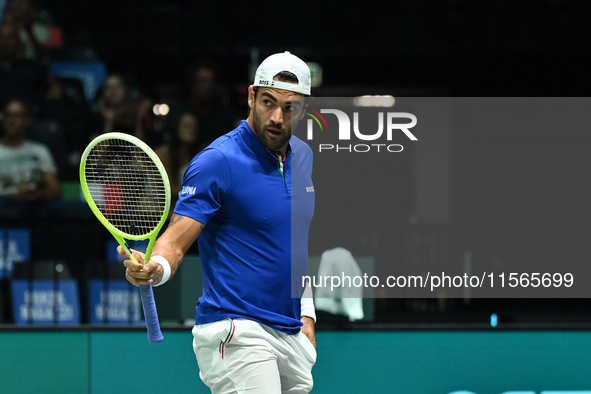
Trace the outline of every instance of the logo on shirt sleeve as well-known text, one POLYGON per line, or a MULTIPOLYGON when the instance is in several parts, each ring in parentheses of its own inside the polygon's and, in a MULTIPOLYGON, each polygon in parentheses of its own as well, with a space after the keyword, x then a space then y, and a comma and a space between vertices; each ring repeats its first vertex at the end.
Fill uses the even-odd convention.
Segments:
POLYGON ((196 191, 196 187, 190 186, 183 186, 181 190, 181 194, 184 194, 195 195, 196 191))

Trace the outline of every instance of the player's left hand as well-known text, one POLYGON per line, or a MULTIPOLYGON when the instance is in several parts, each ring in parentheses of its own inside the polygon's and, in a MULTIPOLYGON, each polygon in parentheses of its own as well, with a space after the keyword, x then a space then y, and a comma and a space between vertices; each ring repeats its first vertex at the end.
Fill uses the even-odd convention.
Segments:
POLYGON ((132 252, 137 262, 132 261, 128 252, 124 250, 121 246, 118 246, 117 250, 120 255, 126 258, 123 263, 126 268, 125 276, 128 281, 135 286, 152 284, 162 279, 162 272, 158 272, 159 264, 151 260, 148 264, 144 264, 144 254, 140 252, 132 250, 132 252))
POLYGON ((309 317, 305 316, 301 318, 303 325, 301 329, 302 333, 308 338, 315 348, 316 348, 315 330, 314 320, 309 317))

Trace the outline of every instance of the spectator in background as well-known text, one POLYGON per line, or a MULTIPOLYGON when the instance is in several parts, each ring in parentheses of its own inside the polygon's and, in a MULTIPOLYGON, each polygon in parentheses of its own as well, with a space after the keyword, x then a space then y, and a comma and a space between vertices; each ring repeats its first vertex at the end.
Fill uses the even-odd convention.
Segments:
POLYGON ((4 107, 10 99, 17 97, 26 101, 32 106, 33 113, 37 114, 44 103, 48 95, 55 80, 43 64, 33 59, 27 59, 22 56, 23 44, 19 37, 17 26, 11 22, 4 22, 0 24, 0 107, 4 107))
POLYGON ((105 79, 97 94, 97 98, 93 109, 100 127, 95 131, 99 134, 112 131, 125 132, 134 135, 148 143, 147 138, 150 132, 147 128, 146 118, 150 115, 151 103, 149 99, 142 100, 138 103, 132 97, 130 88, 124 77, 118 74, 110 74, 105 79))
POLYGON ((171 207, 174 208, 180 191, 184 173, 190 162, 196 154, 200 152, 206 145, 201 141, 200 134, 200 130, 197 117, 192 112, 185 112, 176 121, 168 143, 161 146, 154 150, 161 160, 168 174, 171 186, 171 192, 172 198, 171 207))
POLYGON ((30 107, 23 101, 16 99, 9 101, 3 109, 2 125, 3 133, 0 139, 0 208, 7 210, 21 209, 21 213, 30 214, 36 212, 47 203, 57 199, 62 194, 55 161, 46 145, 27 140, 27 131, 32 122, 30 107))
POLYGON ((222 89, 218 80, 217 72, 213 64, 207 62, 203 62, 191 68, 189 72, 189 90, 187 98, 176 103, 171 109, 171 115, 173 119, 180 114, 189 111, 195 114, 199 122, 201 137, 202 141, 207 142, 211 142, 218 137, 226 132, 225 130, 232 129, 235 117, 235 112, 228 97, 224 94, 222 89))
POLYGON ((13 23, 17 28, 20 38, 23 43, 23 57, 30 59, 35 59, 41 61, 47 60, 49 53, 49 46, 51 25, 41 22, 37 16, 37 9, 31 0, 8 0, 5 5, 2 11, 2 21, 13 23))
MULTIPOLYGON (((37 140, 46 143, 53 153, 57 163, 60 168, 60 177, 62 181, 67 180, 78 181, 78 170, 81 155, 90 140, 90 136, 99 132, 96 118, 92 113, 84 94, 82 85, 74 83, 75 78, 56 78, 56 82, 50 95, 36 118, 47 125, 59 128, 57 135, 50 135, 43 133, 45 137, 37 140), (61 160, 57 151, 61 151, 64 156, 61 160), (45 138, 52 139, 51 143, 45 142, 45 138), (64 163, 66 167, 63 171, 64 163)), ((32 132, 29 136, 34 141, 38 135, 38 123, 33 125, 32 132)))

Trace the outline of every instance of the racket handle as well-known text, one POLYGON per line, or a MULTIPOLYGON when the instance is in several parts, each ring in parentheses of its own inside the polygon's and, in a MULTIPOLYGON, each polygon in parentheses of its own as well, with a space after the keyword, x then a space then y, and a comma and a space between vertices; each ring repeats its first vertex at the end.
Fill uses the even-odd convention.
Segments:
POLYGON ((163 341, 163 336, 161 332, 156 307, 152 286, 148 284, 148 285, 139 285, 140 295, 148 333, 148 341, 151 343, 157 343, 163 341))

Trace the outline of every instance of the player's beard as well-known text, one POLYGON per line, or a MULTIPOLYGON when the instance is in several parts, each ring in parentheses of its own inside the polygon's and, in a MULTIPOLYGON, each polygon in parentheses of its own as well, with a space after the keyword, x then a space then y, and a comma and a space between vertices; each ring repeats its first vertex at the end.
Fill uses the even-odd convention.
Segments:
POLYGON ((254 131, 257 137, 263 145, 270 150, 277 151, 286 144, 288 143, 291 137, 291 128, 287 129, 286 131, 284 127, 279 127, 273 123, 265 124, 263 122, 259 116, 255 108, 253 108, 253 119, 254 131), (281 136, 278 138, 272 138, 268 136, 266 131, 268 127, 273 127, 280 128, 282 132, 281 136))

